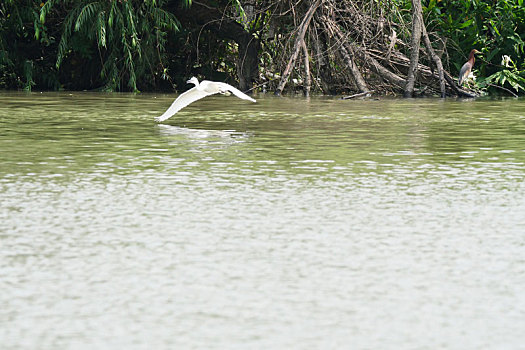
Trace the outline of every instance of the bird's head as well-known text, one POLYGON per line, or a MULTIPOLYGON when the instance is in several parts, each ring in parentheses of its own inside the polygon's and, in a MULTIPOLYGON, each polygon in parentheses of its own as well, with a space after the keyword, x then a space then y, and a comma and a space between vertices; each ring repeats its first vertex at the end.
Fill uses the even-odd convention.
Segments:
POLYGON ((474 49, 470 52, 473 54, 480 54, 483 53, 479 51, 475 49, 474 49))
POLYGON ((190 78, 192 79, 187 80, 188 85, 189 84, 193 84, 197 86, 199 85, 199 82, 197 78, 195 77, 190 78))

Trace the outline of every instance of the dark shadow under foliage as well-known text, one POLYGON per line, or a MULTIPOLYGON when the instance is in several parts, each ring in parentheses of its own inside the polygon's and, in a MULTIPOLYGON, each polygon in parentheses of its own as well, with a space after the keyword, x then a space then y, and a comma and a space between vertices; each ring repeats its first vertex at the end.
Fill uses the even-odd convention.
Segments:
POLYGON ((443 91, 438 74, 440 61, 445 72, 447 96, 456 93, 454 80, 469 51, 474 47, 483 53, 474 68, 478 89, 498 87, 520 93, 525 92, 525 8, 522 0, 490 1, 455 0, 451 1, 389 0, 365 1, 339 0, 217 0, 213 1, 167 0, 3 0, 0 4, 0 89, 135 91, 171 91, 175 88, 184 89, 186 80, 192 75, 237 84, 242 90, 285 91, 301 90, 329 94, 374 92, 385 94, 399 94, 405 92, 409 79, 411 95, 438 94, 443 91), (414 5, 422 4, 419 11, 427 40, 413 41, 414 5), (417 58, 417 64, 410 65, 410 58, 417 58), (414 55, 413 45, 418 47, 419 55, 414 55))

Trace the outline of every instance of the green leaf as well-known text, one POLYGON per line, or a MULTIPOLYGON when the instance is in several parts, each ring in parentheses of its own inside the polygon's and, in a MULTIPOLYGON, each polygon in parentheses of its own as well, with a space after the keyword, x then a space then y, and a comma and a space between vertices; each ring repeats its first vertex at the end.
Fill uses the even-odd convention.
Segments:
POLYGON ((458 27, 460 28, 460 29, 471 26, 473 22, 473 19, 471 19, 466 21, 458 27))
POLYGON ((98 8, 98 3, 91 3, 83 7, 78 16, 75 25, 75 31, 80 31, 82 27, 83 27, 85 23, 89 23, 92 19, 93 15, 97 12, 98 8))
POLYGON ((501 49, 497 48, 493 50, 486 55, 486 60, 488 61, 492 61, 492 59, 501 51, 499 50, 501 49))
POLYGON ((98 43, 99 47, 106 47, 106 27, 105 16, 105 12, 100 12, 97 17, 97 25, 98 39, 98 43))
POLYGON ((39 39, 40 33, 40 29, 36 22, 34 23, 35 39, 37 40, 39 39))
POLYGON ((491 18, 490 23, 495 33, 499 36, 501 36, 501 35, 494 21, 494 19, 493 21, 491 18))

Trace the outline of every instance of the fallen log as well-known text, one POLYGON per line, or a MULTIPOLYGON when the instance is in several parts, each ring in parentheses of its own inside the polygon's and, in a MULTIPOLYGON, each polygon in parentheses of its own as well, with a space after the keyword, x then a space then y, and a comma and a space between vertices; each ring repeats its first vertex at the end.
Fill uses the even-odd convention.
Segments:
POLYGON ((367 91, 355 94, 349 96, 345 96, 340 99, 344 100, 351 99, 364 96, 369 97, 370 97, 374 90, 370 90, 372 91, 367 91))

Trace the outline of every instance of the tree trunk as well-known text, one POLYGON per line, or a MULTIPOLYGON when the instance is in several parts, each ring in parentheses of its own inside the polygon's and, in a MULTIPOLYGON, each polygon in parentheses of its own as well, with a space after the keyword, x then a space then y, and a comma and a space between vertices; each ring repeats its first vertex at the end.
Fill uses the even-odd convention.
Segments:
POLYGON ((294 66, 304 39, 305 33, 316 9, 320 6, 321 0, 316 0, 310 7, 306 13, 305 17, 301 23, 298 30, 297 36, 294 43, 293 50, 292 54, 290 58, 276 90, 274 94, 278 96, 281 94, 291 74, 292 70, 294 66))
POLYGON ((304 55, 305 76, 303 88, 304 95, 307 97, 311 96, 310 95, 311 85, 311 78, 309 64, 309 56, 307 47, 305 42, 303 39, 302 43, 302 47, 304 55))
POLYGON ((342 43, 339 49, 355 81, 358 88, 360 92, 368 92, 369 90, 366 83, 357 66, 351 56, 352 51, 348 46, 346 39, 344 35, 338 27, 336 23, 326 18, 325 19, 324 23, 327 28, 331 32, 335 33, 340 42, 342 43))
POLYGON ((356 51, 360 56, 362 61, 367 63, 368 66, 378 75, 395 86, 402 87, 405 85, 406 81, 383 66, 375 59, 368 54, 364 49, 356 49, 356 51))
POLYGON ((239 46, 239 53, 236 62, 237 74, 239 81, 239 88, 241 91, 250 92, 253 87, 253 81, 257 78, 258 70, 258 54, 260 43, 257 39, 250 35, 251 36, 243 36, 237 39, 237 42, 239 46))
POLYGON ((417 67, 419 60, 420 41, 422 32, 422 15, 421 0, 412 0, 412 37, 410 47, 411 50, 410 63, 407 76, 407 81, 404 96, 407 97, 412 97, 413 95, 415 82, 417 71, 417 67))
POLYGON ((247 31, 246 31, 242 25, 227 17, 217 8, 194 1, 190 7, 181 9, 177 5, 173 5, 172 12, 180 11, 181 15, 176 16, 185 22, 191 23, 195 27, 195 23, 205 28, 213 30, 219 38, 231 40, 237 43, 239 48, 236 63, 236 67, 240 90, 244 91, 249 93, 253 86, 253 82, 258 73, 258 54, 260 46, 260 41, 247 31))
POLYGON ((446 97, 446 88, 444 76, 444 71, 443 66, 441 60, 432 47, 428 34, 426 30, 426 27, 423 22, 422 27, 422 32, 426 48, 429 53, 430 57, 434 62, 438 71, 440 86, 441 97, 444 98, 446 97))
POLYGON ((326 33, 324 32, 319 33, 315 28, 319 25, 316 20, 316 25, 314 26, 315 34, 311 36, 314 47, 317 60, 317 70, 319 75, 321 88, 325 94, 333 94, 333 89, 331 85, 332 81, 331 69, 327 58, 325 52, 327 52, 327 44, 326 33), (322 35, 322 38, 318 37, 322 35))

